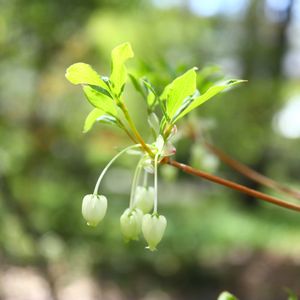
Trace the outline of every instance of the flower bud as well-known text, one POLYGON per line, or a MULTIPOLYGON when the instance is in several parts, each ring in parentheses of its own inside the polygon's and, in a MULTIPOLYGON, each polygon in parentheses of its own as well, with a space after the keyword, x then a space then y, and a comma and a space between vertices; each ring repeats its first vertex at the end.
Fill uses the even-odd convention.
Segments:
POLYGON ((141 210, 145 214, 149 212, 153 207, 154 195, 154 188, 152 187, 147 188, 142 186, 137 186, 135 194, 134 206, 141 210))
POLYGON ((144 237, 148 244, 148 248, 152 251, 156 250, 157 245, 161 240, 163 236, 165 229, 166 229, 167 221, 165 217, 161 215, 159 216, 155 214, 155 215, 146 214, 143 218, 142 226, 142 230, 144 237))
POLYGON ((141 226, 143 217, 143 213, 140 209, 136 209, 130 210, 132 209, 127 208, 124 212, 120 218, 120 221, 121 231, 126 241, 133 240, 138 240, 138 236, 141 230, 141 226))
POLYGON ((87 194, 89 195, 84 196, 82 204, 82 214, 84 218, 87 222, 87 225, 92 226, 96 226, 104 217, 106 213, 107 207, 107 199, 105 196, 101 195, 87 194))
POLYGON ((176 149, 172 143, 171 142, 167 142, 164 146, 162 152, 162 156, 170 156, 176 154, 176 149))

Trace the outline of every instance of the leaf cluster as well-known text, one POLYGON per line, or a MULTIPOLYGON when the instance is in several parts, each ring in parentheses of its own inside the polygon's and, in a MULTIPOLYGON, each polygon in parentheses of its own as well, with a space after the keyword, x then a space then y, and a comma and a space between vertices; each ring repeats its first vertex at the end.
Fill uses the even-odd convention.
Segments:
POLYGON ((111 54, 111 75, 108 77, 99 75, 90 65, 83 63, 76 63, 70 66, 66 72, 66 77, 72 84, 80 84, 88 101, 94 108, 87 117, 84 124, 84 132, 88 132, 96 122, 105 123, 120 127, 128 133, 127 125, 123 123, 120 114, 122 111, 130 126, 132 124, 122 96, 125 86, 129 79, 136 90, 145 101, 149 117, 149 123, 156 135, 160 134, 167 140, 175 123, 200 106, 204 103, 225 90, 238 84, 245 81, 243 80, 234 79, 218 82, 216 82, 203 91, 203 88, 197 86, 197 75, 202 76, 206 70, 201 73, 196 67, 191 68, 168 84, 164 88, 161 94, 157 90, 149 80, 145 77, 138 77, 128 73, 126 66, 126 61, 134 56, 130 43, 126 42, 114 48, 111 54))

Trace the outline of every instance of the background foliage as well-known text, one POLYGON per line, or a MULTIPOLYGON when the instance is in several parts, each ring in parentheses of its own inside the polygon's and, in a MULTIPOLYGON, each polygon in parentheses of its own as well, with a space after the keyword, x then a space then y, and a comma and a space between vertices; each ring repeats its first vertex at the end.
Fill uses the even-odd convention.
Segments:
MULTIPOLYGON (((34 270, 45 282, 46 295, 41 293, 37 299, 64 299, 66 287, 75 288, 82 287, 82 278, 88 278, 89 289, 98 291, 95 296, 85 293, 77 299, 99 299, 99 294, 106 299, 213 299, 224 289, 229 290, 241 299, 272 300, 285 299, 284 287, 288 287, 299 293, 300 228, 298 214, 259 203, 255 200, 179 173, 176 182, 168 182, 162 173, 160 184, 160 206, 169 223, 165 238, 156 253, 147 253, 139 243, 124 244, 119 229, 119 217, 127 204, 134 157, 122 159, 106 177, 102 191, 110 198, 108 218, 95 230, 86 227, 80 213, 81 198, 93 189, 98 174, 115 150, 128 142, 121 131, 111 129, 104 125, 98 125, 87 135, 82 134, 82 124, 90 108, 83 95, 64 79, 65 69, 74 62, 81 61, 91 64, 103 75, 109 72, 110 50, 119 43, 130 41, 139 60, 128 64, 131 69, 149 76, 158 87, 194 65, 200 67, 220 65, 223 72, 231 77, 249 79, 248 83, 201 106, 189 121, 203 127, 209 118, 214 125, 209 132, 211 140, 227 153, 275 179, 298 187, 300 174, 299 147, 299 122, 295 116, 299 115, 299 35, 300 1, 259 1, 255 0, 207 1, 94 0, 74 1, 2 0, 0 4, 0 220, 1 295, 5 299, 12 299, 8 278, 16 269, 16 276, 22 276, 24 270, 34 270), (152 76, 157 71, 160 77, 152 76)), ((127 86, 126 100, 140 129, 147 135, 146 110, 134 88, 127 86)), ((178 146, 177 160, 190 162, 192 141, 186 137, 178 146)), ((262 188, 236 174, 225 166, 221 166, 217 173, 257 189, 262 188)), ((179 127, 187 129, 189 125, 182 123, 179 127)))

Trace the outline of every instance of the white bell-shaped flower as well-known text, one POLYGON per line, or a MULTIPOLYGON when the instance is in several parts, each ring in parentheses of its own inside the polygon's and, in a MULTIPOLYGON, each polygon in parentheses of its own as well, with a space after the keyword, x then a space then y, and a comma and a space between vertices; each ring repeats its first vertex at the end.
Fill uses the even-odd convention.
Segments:
POLYGON ((141 210, 136 208, 136 209, 131 210, 130 208, 127 208, 124 212, 120 218, 120 221, 121 231, 126 241, 133 240, 138 240, 138 236, 141 231, 142 220, 143 218, 143 214, 141 210))
POLYGON ((153 214, 155 215, 146 214, 143 218, 142 226, 142 230, 144 237, 148 244, 147 248, 151 250, 152 251, 156 250, 157 245, 161 240, 165 231, 167 225, 167 221, 165 217, 161 215, 153 214))
POLYGON ((89 195, 84 196, 82 204, 82 214, 84 218, 87 222, 87 225, 92 226, 96 226, 104 217, 106 213, 107 207, 107 199, 105 196, 101 195, 87 194, 89 195))
POLYGON ((147 188, 143 186, 137 186, 135 193, 135 195, 134 206, 140 209, 145 214, 149 212, 153 207, 154 195, 154 189, 153 187, 149 187, 147 188))

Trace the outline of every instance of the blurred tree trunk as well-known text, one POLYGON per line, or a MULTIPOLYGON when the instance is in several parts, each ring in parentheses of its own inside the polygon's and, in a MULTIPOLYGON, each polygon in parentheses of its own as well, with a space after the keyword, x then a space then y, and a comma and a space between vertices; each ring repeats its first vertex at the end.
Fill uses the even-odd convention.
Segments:
MULTIPOLYGON (((257 80, 269 80, 271 83, 270 97, 277 99, 279 98, 282 85, 282 80, 284 76, 283 69, 283 63, 284 57, 288 49, 287 32, 291 19, 293 7, 293 0, 289 0, 287 5, 285 11, 278 11, 278 20, 268 20, 266 16, 268 11, 271 13, 271 8, 266 5, 268 4, 258 0, 253 0, 250 4, 245 18, 244 29, 247 40, 244 44, 241 55, 244 69, 243 78, 257 80), (269 32, 264 36, 264 30, 272 30, 272 33, 269 32), (258 14, 265 14, 264 19, 258 14), (270 41, 266 38, 271 36, 270 41), (265 20, 261 24, 260 20, 265 20)), ((271 143, 266 139, 263 147, 260 152, 260 156, 251 167, 260 172, 265 173, 272 150, 271 143)), ((258 201, 249 196, 245 196, 247 206, 257 207, 258 201)), ((252 188, 259 190, 261 185, 246 179, 242 183, 252 188)), ((276 104, 274 102, 274 110, 276 104)))

